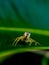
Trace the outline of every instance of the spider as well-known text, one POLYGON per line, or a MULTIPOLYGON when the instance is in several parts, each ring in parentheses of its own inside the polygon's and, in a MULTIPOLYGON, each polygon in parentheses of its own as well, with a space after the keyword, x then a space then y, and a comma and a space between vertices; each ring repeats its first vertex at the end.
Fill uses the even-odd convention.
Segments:
POLYGON ((29 32, 25 32, 23 36, 18 37, 14 40, 13 45, 15 45, 16 46, 20 40, 23 42, 24 42, 28 43, 29 41, 29 46, 31 46, 34 41, 35 45, 40 45, 40 43, 35 40, 31 38, 30 37, 31 34, 29 32))

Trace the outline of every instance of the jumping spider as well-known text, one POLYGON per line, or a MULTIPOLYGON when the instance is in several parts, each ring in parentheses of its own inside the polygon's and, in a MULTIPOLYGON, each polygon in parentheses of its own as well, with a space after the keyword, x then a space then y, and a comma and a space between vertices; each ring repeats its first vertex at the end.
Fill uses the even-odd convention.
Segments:
POLYGON ((13 45, 15 44, 15 47, 21 39, 22 42, 26 41, 24 42, 28 43, 29 41, 29 46, 31 46, 34 41, 35 45, 40 45, 40 43, 35 40, 31 38, 30 37, 30 33, 29 32, 25 32, 23 36, 18 37, 14 40, 13 45))

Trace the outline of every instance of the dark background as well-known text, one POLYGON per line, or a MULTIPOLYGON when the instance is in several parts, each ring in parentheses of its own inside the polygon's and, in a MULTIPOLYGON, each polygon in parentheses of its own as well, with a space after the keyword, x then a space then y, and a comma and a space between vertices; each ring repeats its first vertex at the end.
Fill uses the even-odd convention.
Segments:
POLYGON ((26 53, 21 53, 12 55, 11 57, 5 60, 2 64, 6 64, 10 65, 8 64, 19 65, 23 65, 24 63, 24 65, 28 64, 33 65, 31 64, 36 65, 41 65, 42 63, 43 55, 36 54, 31 52, 24 52, 26 53))

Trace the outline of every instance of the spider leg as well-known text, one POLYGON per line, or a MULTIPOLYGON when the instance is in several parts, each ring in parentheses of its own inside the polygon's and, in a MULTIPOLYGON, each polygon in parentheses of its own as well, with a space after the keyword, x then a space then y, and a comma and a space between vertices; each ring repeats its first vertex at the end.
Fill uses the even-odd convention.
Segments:
POLYGON ((29 46, 31 46, 32 42, 31 43, 30 41, 29 46))
POLYGON ((17 43, 21 40, 18 38, 15 44, 16 47, 17 43))
POLYGON ((31 38, 29 38, 30 45, 29 43, 30 47, 33 42, 35 43, 36 46, 37 44, 40 45, 40 43, 35 40, 31 38))
POLYGON ((40 43, 35 40, 34 39, 35 46, 38 45, 40 45, 40 43))
POLYGON ((28 42, 30 42, 29 45, 30 46, 31 46, 33 42, 34 42, 32 38, 29 38, 28 42))
POLYGON ((18 37, 16 41, 15 46, 16 46, 18 42, 22 39, 22 35, 21 37, 18 37))
POLYGON ((39 42, 35 42, 35 45, 38 45, 36 44, 40 45, 40 43, 39 42))
POLYGON ((18 38, 16 38, 13 43, 12 45, 14 45, 18 38))

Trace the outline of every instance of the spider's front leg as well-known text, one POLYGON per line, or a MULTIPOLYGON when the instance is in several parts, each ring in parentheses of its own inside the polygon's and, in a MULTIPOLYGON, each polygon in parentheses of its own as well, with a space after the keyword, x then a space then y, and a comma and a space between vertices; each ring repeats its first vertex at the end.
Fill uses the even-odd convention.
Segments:
POLYGON ((20 37, 18 37, 14 40, 13 45, 15 45, 16 46, 20 39, 20 37))
POLYGON ((22 40, 23 36, 19 36, 21 37, 17 37, 15 41, 14 40, 15 46, 16 46, 19 41, 22 40))
POLYGON ((20 39, 18 38, 15 44, 15 46, 16 46, 20 39))
POLYGON ((17 40, 17 38, 16 38, 13 43, 12 45, 15 45, 15 43, 17 40))

